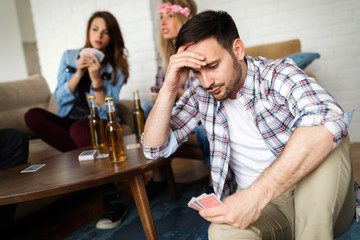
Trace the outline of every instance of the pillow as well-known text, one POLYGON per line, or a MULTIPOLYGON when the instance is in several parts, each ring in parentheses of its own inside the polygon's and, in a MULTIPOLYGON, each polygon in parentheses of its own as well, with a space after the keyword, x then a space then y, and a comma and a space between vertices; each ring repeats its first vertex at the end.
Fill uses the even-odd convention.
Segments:
POLYGON ((297 53, 287 56, 287 57, 292 59, 301 69, 305 69, 311 62, 317 58, 320 58, 320 54, 318 53, 306 52, 308 53, 303 52, 305 53, 297 53))

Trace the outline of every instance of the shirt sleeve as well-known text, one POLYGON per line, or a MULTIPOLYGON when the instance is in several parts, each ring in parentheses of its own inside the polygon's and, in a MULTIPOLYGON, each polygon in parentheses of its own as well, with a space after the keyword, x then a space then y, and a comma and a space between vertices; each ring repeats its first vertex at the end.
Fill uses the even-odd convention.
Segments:
POLYGON ((333 96, 316 82, 313 78, 309 77, 299 69, 293 66, 289 66, 281 71, 281 76, 286 76, 280 89, 281 96, 285 93, 289 109, 295 118, 293 127, 324 125, 333 135, 333 149, 337 146, 347 134, 347 128, 350 122, 353 112, 345 113, 333 96))
POLYGON ((189 135, 194 132, 196 128, 199 124, 198 109, 198 104, 196 100, 196 95, 193 86, 187 90, 179 100, 174 107, 172 111, 172 115, 170 121, 170 135, 168 139, 165 143, 160 146, 154 147, 149 147, 144 145, 142 140, 144 154, 147 158, 152 159, 157 159, 163 157, 167 157, 174 153, 181 144, 187 140, 189 135))
MULTIPOLYGON (((65 71, 68 67, 68 65, 71 65, 72 59, 69 58, 74 57, 75 57, 76 60, 76 56, 72 56, 71 55, 71 51, 67 50, 69 51, 64 52, 61 59, 59 68, 58 77, 58 82, 57 86, 55 90, 55 101, 60 105, 65 105, 71 103, 75 101, 75 96, 71 91, 68 85, 68 82, 74 73, 65 71)), ((73 69, 76 69, 76 65, 75 63, 75 68, 73 69)))

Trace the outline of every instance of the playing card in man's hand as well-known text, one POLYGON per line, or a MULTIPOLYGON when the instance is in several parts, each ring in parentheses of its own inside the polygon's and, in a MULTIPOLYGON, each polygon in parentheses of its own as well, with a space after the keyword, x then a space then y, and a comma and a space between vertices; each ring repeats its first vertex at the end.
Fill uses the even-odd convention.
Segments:
POLYGON ((214 207, 220 205, 222 202, 218 199, 216 197, 214 193, 209 194, 209 195, 204 193, 197 197, 193 197, 188 203, 188 205, 189 207, 199 211, 199 210, 214 207))

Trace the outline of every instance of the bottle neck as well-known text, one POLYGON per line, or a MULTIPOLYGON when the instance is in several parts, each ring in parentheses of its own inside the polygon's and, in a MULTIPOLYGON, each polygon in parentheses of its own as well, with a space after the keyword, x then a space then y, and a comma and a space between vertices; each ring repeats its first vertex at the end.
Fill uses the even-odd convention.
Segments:
POLYGON ((137 91, 132 92, 135 94, 133 94, 134 104, 134 108, 139 108, 137 109, 141 108, 141 104, 139 96, 139 92, 137 91))
POLYGON ((95 98, 90 98, 90 102, 89 100, 90 106, 90 113, 91 117, 94 117, 98 115, 98 109, 97 107, 95 98))
POLYGON ((116 114, 115 110, 114 103, 113 101, 107 101, 106 103, 106 107, 108 122, 116 122, 116 114))

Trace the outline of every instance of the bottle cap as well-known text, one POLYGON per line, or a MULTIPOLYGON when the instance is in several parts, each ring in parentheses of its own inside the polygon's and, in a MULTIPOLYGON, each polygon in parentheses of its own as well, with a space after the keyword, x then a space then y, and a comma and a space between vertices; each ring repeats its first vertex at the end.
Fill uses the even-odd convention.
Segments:
POLYGON ((106 96, 105 101, 109 100, 113 100, 113 97, 107 97, 106 96))
POLYGON ((140 90, 137 89, 133 90, 133 92, 140 92, 138 91, 140 90))
POLYGON ((89 99, 95 98, 95 96, 89 96, 89 99))

